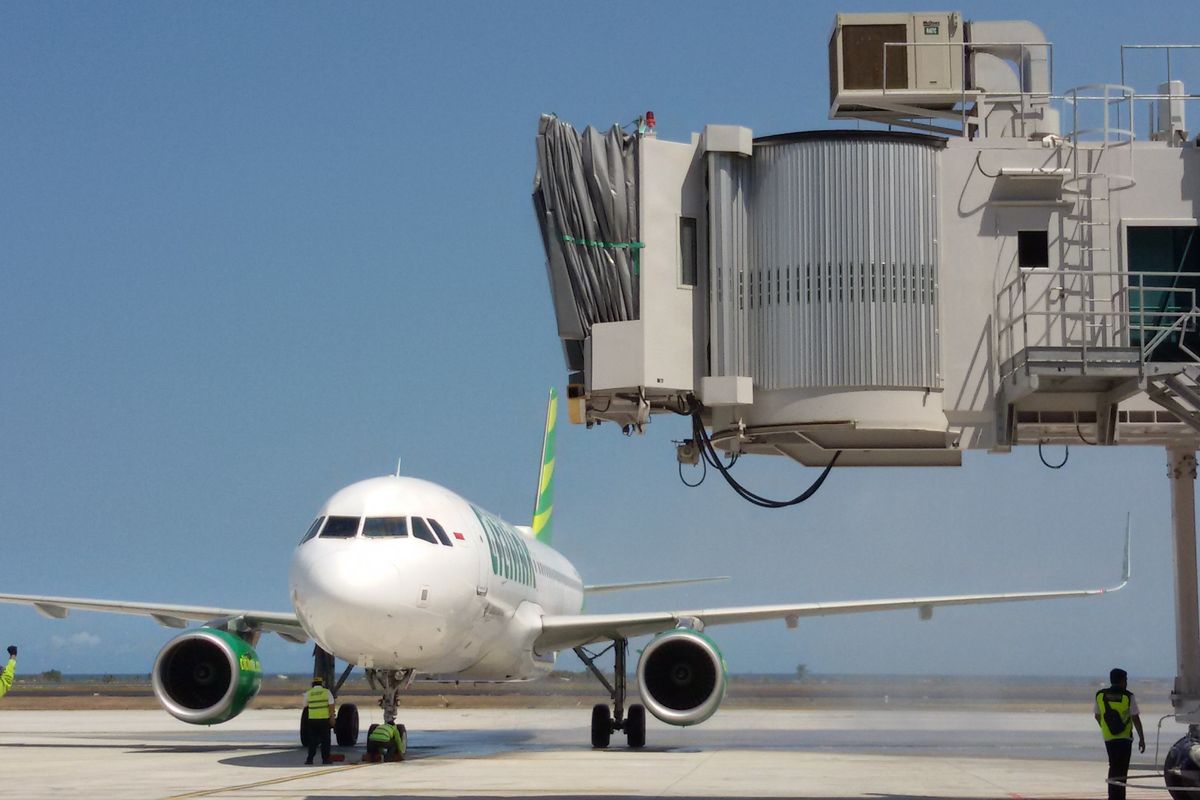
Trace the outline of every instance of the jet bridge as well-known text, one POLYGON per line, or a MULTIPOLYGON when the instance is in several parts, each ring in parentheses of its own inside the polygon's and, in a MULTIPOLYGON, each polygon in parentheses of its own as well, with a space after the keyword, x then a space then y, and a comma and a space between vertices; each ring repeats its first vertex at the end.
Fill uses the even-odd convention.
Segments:
MULTIPOLYGON (((908 14, 838 14, 829 38, 829 116, 859 127, 765 135, 740 126, 708 125, 685 142, 659 139, 650 112, 630 128, 578 131, 563 119, 541 118, 534 200, 568 376, 571 421, 641 433, 656 413, 691 413, 705 442, 727 454, 779 454, 807 465, 958 465, 966 449, 1000 452, 1033 444, 1159 445, 1168 449, 1176 524, 1179 672, 1175 706, 1179 720, 1200 724, 1200 623, 1197 619, 1194 505, 1195 452, 1200 441, 1200 139, 1187 125, 1195 115, 1198 45, 1123 46, 1119 80, 1054 92, 1054 46, 1032 22, 973 22, 954 12, 908 14), (1165 74, 1134 80, 1165 61, 1165 74)), ((684 444, 679 458, 695 458, 696 443, 684 444)))

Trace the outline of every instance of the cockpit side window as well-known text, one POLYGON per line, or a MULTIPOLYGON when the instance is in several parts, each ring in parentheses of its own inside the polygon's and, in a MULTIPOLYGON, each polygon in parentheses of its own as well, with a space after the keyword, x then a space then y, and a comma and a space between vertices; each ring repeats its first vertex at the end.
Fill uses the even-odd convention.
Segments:
POLYGON ((329 516, 325 525, 320 534, 320 538, 352 538, 356 536, 361 518, 346 516, 329 516))
POLYGON ((363 533, 364 537, 408 537, 407 517, 384 517, 382 518, 368 518, 364 519, 363 533))
POLYGON ((411 521, 412 535, 416 538, 423 540, 436 545, 438 542, 434 535, 430 530, 423 519, 418 517, 413 517, 411 521))
POLYGON ((313 522, 300 542, 301 545, 313 538, 317 535, 325 518, 323 517, 318 517, 313 522))
POLYGON ((442 544, 446 546, 452 546, 452 543, 441 525, 434 519, 430 518, 427 521, 432 528, 437 537, 442 544))

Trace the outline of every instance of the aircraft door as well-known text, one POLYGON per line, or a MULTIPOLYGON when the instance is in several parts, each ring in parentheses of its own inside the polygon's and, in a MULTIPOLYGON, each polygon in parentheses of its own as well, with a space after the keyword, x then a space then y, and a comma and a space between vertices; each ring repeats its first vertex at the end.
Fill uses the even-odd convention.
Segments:
POLYGON ((481 597, 486 596, 492 571, 492 556, 490 544, 487 540, 481 525, 470 535, 475 536, 476 548, 477 573, 476 584, 476 594, 481 597))

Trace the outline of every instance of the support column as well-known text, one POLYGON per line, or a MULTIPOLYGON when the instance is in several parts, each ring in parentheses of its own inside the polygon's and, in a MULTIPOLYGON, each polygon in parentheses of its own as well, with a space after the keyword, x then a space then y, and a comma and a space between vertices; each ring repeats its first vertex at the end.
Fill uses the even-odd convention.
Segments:
POLYGON ((1175 583, 1177 672, 1172 700, 1176 721, 1191 724, 1200 723, 1200 608, 1198 602, 1195 491, 1197 464, 1194 446, 1167 447, 1172 502, 1173 554, 1175 583))

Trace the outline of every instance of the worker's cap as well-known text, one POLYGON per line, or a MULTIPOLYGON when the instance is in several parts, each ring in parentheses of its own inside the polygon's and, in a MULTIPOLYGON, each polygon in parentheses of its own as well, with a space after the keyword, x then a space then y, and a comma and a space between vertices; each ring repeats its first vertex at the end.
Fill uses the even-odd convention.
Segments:
POLYGON ((313 678, 312 683, 314 685, 322 685, 324 681, 323 682, 323 678, 318 676, 313 678))
POLYGON ((1122 682, 1127 680, 1127 672, 1124 670, 1119 668, 1115 668, 1110 671, 1110 682, 1114 684, 1122 682))

